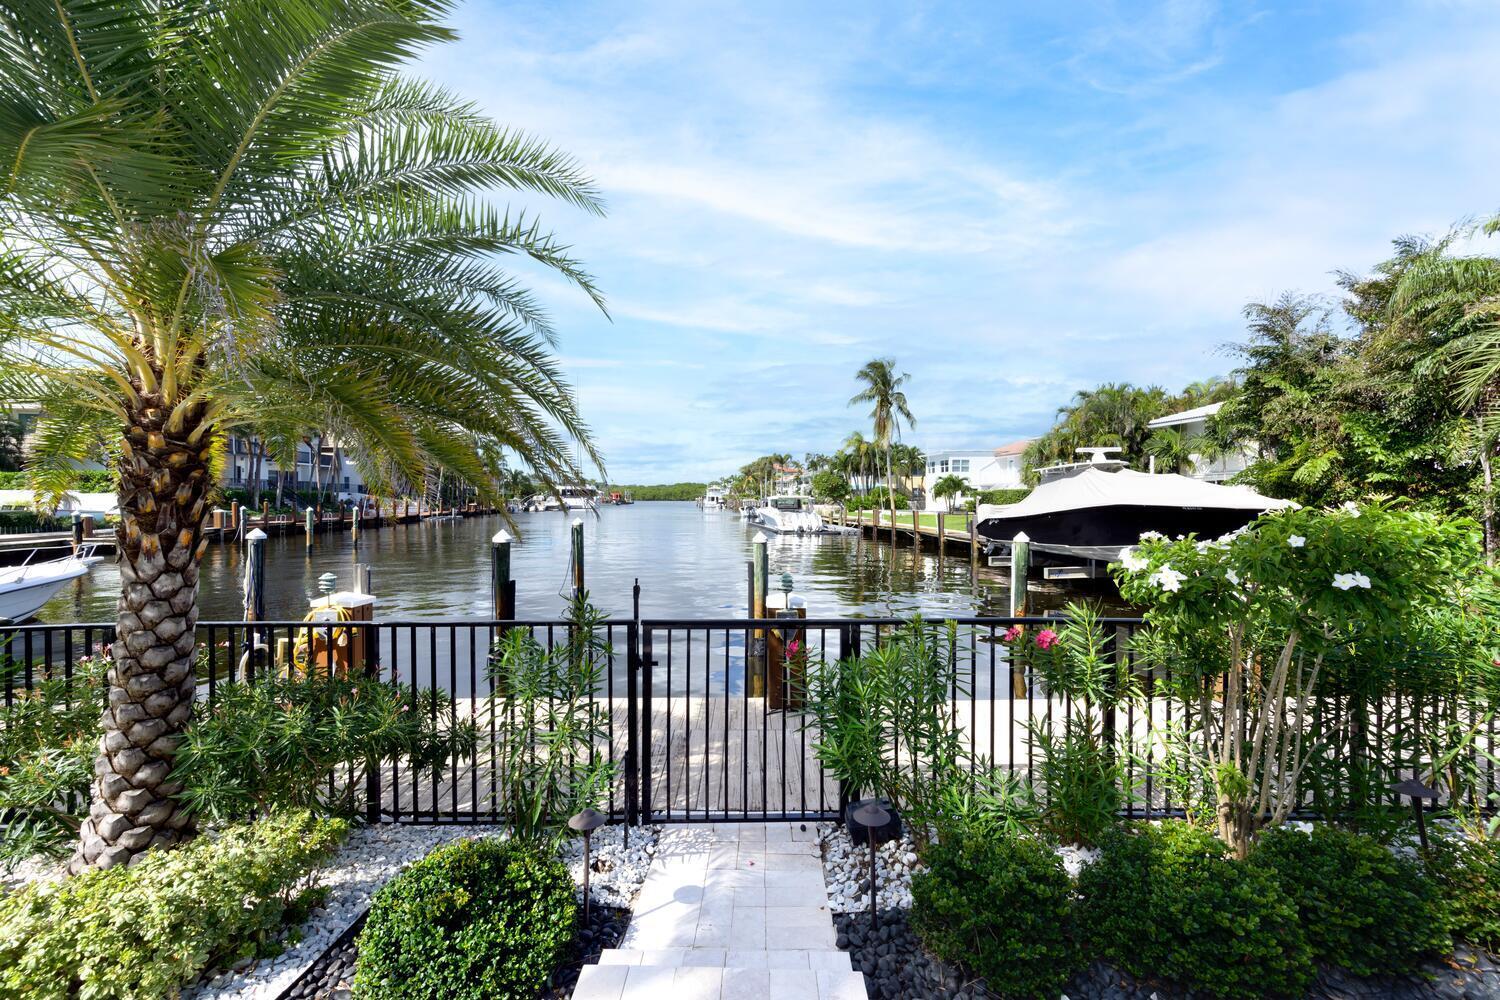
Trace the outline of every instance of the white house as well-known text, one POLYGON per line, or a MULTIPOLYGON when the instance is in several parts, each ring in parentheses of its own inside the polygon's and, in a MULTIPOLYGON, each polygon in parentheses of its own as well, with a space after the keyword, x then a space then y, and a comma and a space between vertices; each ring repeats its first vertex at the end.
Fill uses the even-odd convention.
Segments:
POLYGON ((928 452, 927 467, 923 482, 924 495, 928 498, 927 508, 931 510, 948 509, 963 502, 963 496, 935 499, 931 493, 936 482, 949 474, 959 476, 969 484, 971 492, 1000 489, 1014 489, 1024 487, 1021 458, 1030 440, 1021 440, 990 450, 977 449, 928 452))
MULTIPOLYGON (((1245 470, 1257 458, 1254 444, 1247 443, 1228 455, 1210 459, 1196 453, 1191 454, 1191 465, 1184 474, 1210 482, 1222 482, 1245 470)), ((1152 420, 1147 425, 1152 430, 1174 428, 1188 441, 1205 433, 1209 419, 1221 409, 1223 402, 1216 402, 1152 420)), ((1155 472, 1155 459, 1149 461, 1148 471, 1155 472)))

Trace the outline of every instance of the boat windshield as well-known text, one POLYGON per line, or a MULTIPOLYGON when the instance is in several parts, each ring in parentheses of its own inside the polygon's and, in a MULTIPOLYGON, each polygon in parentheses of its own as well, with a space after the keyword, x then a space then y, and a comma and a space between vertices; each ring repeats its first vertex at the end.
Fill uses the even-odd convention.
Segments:
POLYGON ((776 509, 781 510, 800 510, 802 506, 802 500, 798 497, 773 497, 770 504, 776 509))

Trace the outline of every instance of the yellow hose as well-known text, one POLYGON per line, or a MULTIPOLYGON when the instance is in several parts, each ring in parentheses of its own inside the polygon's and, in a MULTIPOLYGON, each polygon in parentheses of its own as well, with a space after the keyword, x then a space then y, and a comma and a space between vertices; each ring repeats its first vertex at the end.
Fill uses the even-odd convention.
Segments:
MULTIPOLYGON (((307 676, 312 643, 311 638, 319 630, 308 628, 299 631, 292 650, 292 666, 302 676, 307 676)), ((327 648, 328 661, 327 665, 330 677, 334 669, 333 650, 347 645, 353 629, 346 626, 335 626, 323 634, 328 636, 329 644, 327 648)), ((302 621, 322 623, 328 621, 324 616, 330 610, 335 611, 337 622, 353 621, 351 612, 342 606, 330 605, 309 612, 302 621)))

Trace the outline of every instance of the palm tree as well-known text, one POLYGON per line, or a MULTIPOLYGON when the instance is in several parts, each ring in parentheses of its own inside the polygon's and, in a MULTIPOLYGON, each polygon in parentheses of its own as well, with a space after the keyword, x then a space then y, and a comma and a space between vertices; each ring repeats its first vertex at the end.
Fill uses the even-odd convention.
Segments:
POLYGON ((873 446, 859 431, 854 431, 843 442, 840 454, 845 456, 848 467, 846 471, 852 478, 857 476, 861 485, 861 493, 868 492, 870 487, 869 478, 869 469, 873 446))
POLYGON ((901 421, 905 419, 907 427, 914 427, 915 421, 909 409, 905 394, 901 387, 910 380, 909 374, 895 374, 895 359, 879 358, 867 362, 856 374, 856 380, 866 387, 850 399, 849 405, 871 404, 870 416, 873 422, 874 446, 884 451, 893 540, 895 529, 895 489, 891 457, 892 441, 900 435, 901 421))
POLYGON ((489 208, 481 193, 509 185, 599 212, 595 189, 573 162, 534 139, 506 131, 440 88, 401 78, 396 69, 417 51, 454 35, 436 20, 448 6, 440 0, 226 0, 208 5, 186 0, 19 0, 0 9, 0 397, 45 407, 33 470, 45 488, 93 433, 105 428, 116 443, 121 522, 117 531, 122 592, 92 805, 72 867, 108 867, 189 837, 193 823, 168 775, 197 690, 193 670, 203 520, 228 433, 265 427, 331 430, 357 448, 371 480, 421 482, 427 469, 445 469, 495 495, 499 470, 475 445, 483 439, 504 445, 549 483, 576 478, 571 437, 597 462, 573 396, 548 348, 553 332, 527 290, 494 261, 499 254, 520 254, 557 271, 598 301, 589 276, 535 220, 489 208))
MULTIPOLYGON (((963 477, 950 473, 939 478, 933 485, 932 494, 934 498, 945 499, 962 495, 970 489, 969 483, 963 477)), ((952 503, 945 505, 951 510, 952 503)))

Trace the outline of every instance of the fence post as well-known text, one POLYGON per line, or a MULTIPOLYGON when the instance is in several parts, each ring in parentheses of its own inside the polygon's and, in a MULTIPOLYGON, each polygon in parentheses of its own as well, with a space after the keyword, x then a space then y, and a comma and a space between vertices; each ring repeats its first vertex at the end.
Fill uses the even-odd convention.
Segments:
POLYGON ((630 828, 638 824, 640 811, 639 794, 638 728, 639 722, 637 707, 638 687, 638 673, 640 665, 639 634, 639 618, 627 623, 627 742, 624 765, 626 837, 630 828))
POLYGON ((652 631, 649 626, 642 625, 639 630, 641 646, 640 664, 643 674, 643 678, 637 747, 640 763, 639 773, 640 795, 638 818, 643 822, 649 822, 652 814, 651 747, 651 733, 653 709, 653 680, 655 659, 653 654, 652 631))

